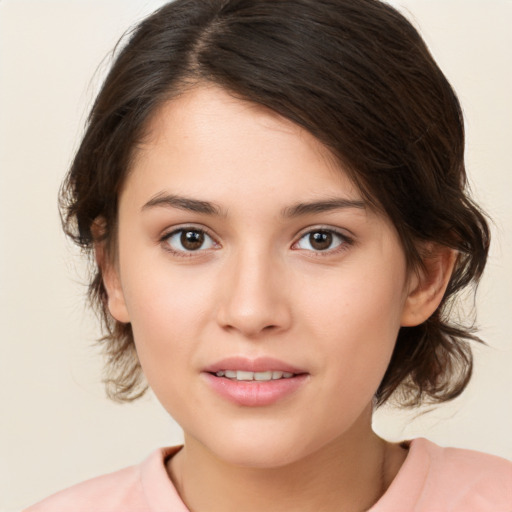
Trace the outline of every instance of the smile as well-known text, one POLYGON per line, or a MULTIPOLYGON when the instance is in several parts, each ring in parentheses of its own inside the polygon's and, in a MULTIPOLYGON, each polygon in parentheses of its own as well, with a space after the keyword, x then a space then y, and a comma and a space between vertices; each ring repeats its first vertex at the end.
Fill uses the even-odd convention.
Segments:
POLYGON ((216 369, 209 372, 202 372, 203 378, 212 391, 223 399, 242 407, 258 407, 269 406, 291 397, 310 382, 310 375, 306 373, 295 373, 279 370, 252 371, 248 370, 222 370, 216 369))
POLYGON ((293 378, 294 374, 290 372, 278 371, 270 371, 256 372, 240 370, 222 370, 215 373, 216 377, 224 377, 228 379, 239 381, 260 381, 258 382, 293 378))

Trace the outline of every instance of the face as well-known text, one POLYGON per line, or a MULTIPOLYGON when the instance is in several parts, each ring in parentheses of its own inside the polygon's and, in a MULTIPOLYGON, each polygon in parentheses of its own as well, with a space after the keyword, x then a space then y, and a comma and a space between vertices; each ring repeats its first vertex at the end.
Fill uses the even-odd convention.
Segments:
POLYGON ((163 106, 152 120, 145 143, 140 148, 120 196, 117 263, 105 275, 110 309, 115 319, 132 324, 138 356, 149 384, 165 408, 184 429, 187 441, 198 443, 223 460, 250 466, 278 466, 305 456, 346 438, 352 430, 369 431, 372 398, 387 368, 406 307, 409 283, 404 255, 396 231, 387 219, 369 209, 352 183, 316 139, 296 125, 256 105, 236 99, 214 86, 194 89, 163 106))

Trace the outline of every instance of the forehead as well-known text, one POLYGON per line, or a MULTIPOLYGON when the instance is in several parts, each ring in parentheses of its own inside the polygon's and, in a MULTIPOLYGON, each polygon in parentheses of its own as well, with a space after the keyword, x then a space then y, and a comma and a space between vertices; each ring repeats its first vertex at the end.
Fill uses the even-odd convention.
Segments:
POLYGON ((359 192, 330 151, 310 133, 289 120, 262 106, 236 97, 216 86, 196 87, 165 103, 155 112, 148 124, 144 138, 135 151, 128 182, 136 180, 139 187, 141 182, 165 177, 173 182, 173 186, 178 188, 183 184, 199 181, 212 192, 214 183, 220 183, 230 187, 245 185, 249 187, 266 182, 269 188, 283 187, 283 192, 296 188, 306 180, 311 193, 325 194, 329 189, 343 189, 345 194, 353 197, 360 196, 359 192))

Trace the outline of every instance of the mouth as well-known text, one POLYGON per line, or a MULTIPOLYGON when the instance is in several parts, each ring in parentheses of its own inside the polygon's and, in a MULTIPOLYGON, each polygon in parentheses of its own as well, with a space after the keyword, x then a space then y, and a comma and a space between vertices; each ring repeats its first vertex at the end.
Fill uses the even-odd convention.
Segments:
POLYGON ((252 381, 265 382, 276 380, 288 379, 309 373, 304 368, 300 368, 275 358, 269 357, 258 357, 254 359, 245 357, 239 357, 236 356, 223 359, 204 368, 203 371, 210 374, 215 377, 223 378, 238 381, 244 381, 248 382, 252 381))
POLYGON ((308 383, 310 374, 304 370, 274 358, 262 357, 251 359, 240 357, 233 357, 225 359, 203 369, 203 374, 207 383, 214 392, 224 399, 239 406, 248 407, 254 407, 269 406, 292 397, 308 383))
POLYGON ((240 370, 221 370, 211 374, 217 377, 222 377, 236 381, 248 381, 265 382, 277 380, 293 378, 295 376, 299 375, 292 372, 288 372, 276 370, 271 370, 259 372, 240 370))

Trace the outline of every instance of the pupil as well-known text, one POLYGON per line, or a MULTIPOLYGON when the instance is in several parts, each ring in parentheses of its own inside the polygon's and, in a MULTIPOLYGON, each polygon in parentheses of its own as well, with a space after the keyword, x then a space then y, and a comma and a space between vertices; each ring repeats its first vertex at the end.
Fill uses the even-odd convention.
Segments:
POLYGON ((310 235, 310 243, 313 248, 319 250, 326 250, 331 246, 332 242, 332 234, 328 232, 315 232, 310 235))
POLYGON ((181 236, 181 243, 184 248, 188 250, 197 250, 203 245, 204 241, 204 233, 196 231, 184 231, 181 236))

